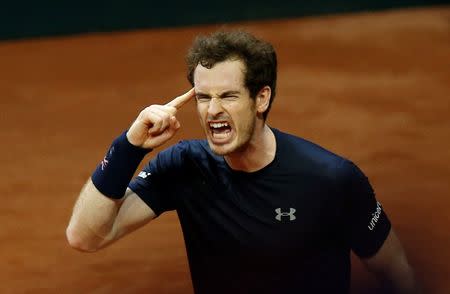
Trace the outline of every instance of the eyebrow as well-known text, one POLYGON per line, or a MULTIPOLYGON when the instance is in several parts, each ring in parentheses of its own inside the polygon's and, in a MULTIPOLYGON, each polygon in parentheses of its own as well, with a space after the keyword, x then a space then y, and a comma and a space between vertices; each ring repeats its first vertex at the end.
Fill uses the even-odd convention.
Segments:
MULTIPOLYGON (((240 93, 240 91, 234 90, 229 90, 231 91, 226 91, 220 94, 219 96, 220 98, 225 97, 231 95, 241 94, 240 93)), ((199 97, 212 97, 208 94, 200 92, 196 92, 196 96, 199 97)))

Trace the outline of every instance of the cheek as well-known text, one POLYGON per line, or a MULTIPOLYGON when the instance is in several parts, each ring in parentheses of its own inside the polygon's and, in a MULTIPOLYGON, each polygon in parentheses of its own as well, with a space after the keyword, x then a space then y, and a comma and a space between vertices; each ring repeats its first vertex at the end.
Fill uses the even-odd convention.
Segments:
POLYGON ((241 125, 246 126, 250 125, 252 123, 256 116, 256 114, 252 105, 249 104, 244 107, 242 107, 236 112, 236 116, 235 117, 240 121, 241 125))
POLYGON ((205 107, 203 105, 197 104, 196 108, 197 112, 197 114, 198 114, 201 119, 204 113, 204 109, 205 107))
POLYGON ((206 116, 207 108, 206 108, 202 105, 197 104, 196 108, 197 112, 198 118, 202 127, 205 127, 205 120, 206 116))

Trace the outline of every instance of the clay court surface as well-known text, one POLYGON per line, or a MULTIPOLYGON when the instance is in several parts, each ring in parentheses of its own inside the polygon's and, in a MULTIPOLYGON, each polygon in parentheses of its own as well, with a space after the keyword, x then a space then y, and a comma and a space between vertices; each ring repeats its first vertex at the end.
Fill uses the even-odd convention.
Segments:
MULTIPOLYGON (((217 25, 186 28, 148 30, 124 33, 82 35, 62 38, 0 42, 1 161, 0 190, 3 199, 0 211, 0 293, 193 293, 182 235, 176 214, 169 213, 103 251, 91 254, 80 253, 70 248, 65 240, 65 229, 79 190, 102 158, 113 138, 126 129, 143 107, 155 103, 163 103, 190 88, 185 76, 184 54, 195 34, 213 31, 217 25)), ((427 293, 450 293, 450 197, 450 6, 442 7, 246 23, 227 27, 242 27, 272 42, 279 53, 279 74, 278 93, 269 118, 269 124, 313 141, 356 162, 367 174, 388 214, 427 293)), ((175 140, 203 137, 192 101, 179 112, 182 127, 175 140)), ((374 281, 357 259, 353 259, 352 293, 376 293, 374 281)))

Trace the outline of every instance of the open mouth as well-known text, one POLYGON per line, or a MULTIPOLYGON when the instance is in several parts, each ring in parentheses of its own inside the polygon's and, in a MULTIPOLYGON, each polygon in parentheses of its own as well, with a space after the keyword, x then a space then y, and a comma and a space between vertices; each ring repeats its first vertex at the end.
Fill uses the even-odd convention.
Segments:
POLYGON ((222 121, 224 122, 209 122, 209 125, 210 129, 213 139, 220 141, 226 140, 230 137, 232 128, 228 122, 222 121))

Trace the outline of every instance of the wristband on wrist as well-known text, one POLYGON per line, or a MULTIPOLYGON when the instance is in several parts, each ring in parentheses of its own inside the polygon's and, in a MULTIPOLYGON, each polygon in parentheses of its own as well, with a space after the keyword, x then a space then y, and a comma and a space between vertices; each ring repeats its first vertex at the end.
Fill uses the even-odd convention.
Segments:
POLYGON ((115 139, 104 158, 93 173, 91 179, 96 188, 104 195, 110 198, 119 199, 123 197, 130 181, 139 164, 148 152, 149 152, 153 149, 145 149, 133 145, 127 140, 126 131, 115 139))

